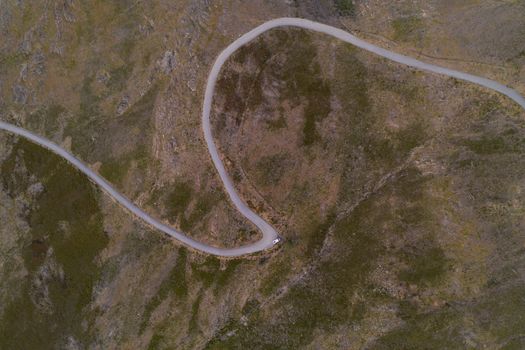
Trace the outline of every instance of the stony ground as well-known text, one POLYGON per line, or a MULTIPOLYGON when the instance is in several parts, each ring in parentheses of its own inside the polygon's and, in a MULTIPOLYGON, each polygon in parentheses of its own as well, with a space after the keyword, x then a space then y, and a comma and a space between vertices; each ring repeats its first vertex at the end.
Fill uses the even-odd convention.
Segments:
MULTIPOLYGON (((525 167, 525 113, 500 95, 454 80, 405 68, 326 37, 295 29, 271 31, 232 57, 221 74, 212 119, 219 148, 243 198, 277 227, 285 239, 279 251, 244 259, 224 260, 195 253, 135 220, 65 162, 33 144, 0 132, 0 348, 186 349, 403 348, 522 348, 525 341, 523 297, 525 262, 523 171, 525 167)), ((231 207, 207 154, 200 127, 200 109, 207 72, 217 53, 237 36, 268 19, 283 16, 306 17, 345 28, 370 41, 429 61, 497 79, 525 93, 525 11, 522 2, 510 1, 235 1, 81 2, 69 1, 0 2, 0 114, 0 119, 22 125, 67 147, 150 213, 211 244, 231 246, 257 239, 258 233, 231 207)))

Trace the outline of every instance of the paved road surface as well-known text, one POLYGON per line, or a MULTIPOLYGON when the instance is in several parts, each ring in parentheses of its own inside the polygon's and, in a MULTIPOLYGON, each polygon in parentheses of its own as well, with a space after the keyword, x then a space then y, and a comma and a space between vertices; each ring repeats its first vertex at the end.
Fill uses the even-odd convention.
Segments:
POLYGON ((190 238, 183 233, 150 216, 117 191, 108 182, 87 166, 64 149, 45 138, 13 125, 0 121, 0 128, 28 139, 46 148, 64 158, 86 175, 109 195, 134 214, 155 228, 168 234, 191 248, 215 255, 232 257, 261 251, 272 247, 274 239, 279 237, 277 231, 267 222, 248 207, 239 196, 226 170, 218 153, 213 137, 210 124, 210 113, 216 84, 221 68, 228 58, 238 49, 251 41, 264 32, 277 27, 298 27, 326 34, 396 62, 401 63, 419 69, 452 77, 479 85, 499 92, 509 97, 525 109, 525 99, 514 90, 496 82, 485 78, 425 63, 410 57, 398 54, 371 44, 337 28, 305 19, 293 18, 280 18, 266 22, 241 36, 220 53, 213 66, 209 75, 206 88, 202 114, 202 124, 205 138, 210 155, 231 200, 239 212, 258 227, 263 235, 262 239, 254 243, 234 248, 222 248, 214 247, 190 238))

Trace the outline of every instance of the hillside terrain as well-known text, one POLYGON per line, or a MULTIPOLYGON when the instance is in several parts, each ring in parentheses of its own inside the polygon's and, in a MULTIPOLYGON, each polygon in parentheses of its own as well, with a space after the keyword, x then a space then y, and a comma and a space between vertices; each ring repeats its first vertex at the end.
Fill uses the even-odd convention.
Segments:
MULTIPOLYGON (((410 69, 320 34, 292 28, 271 30, 234 54, 221 71, 212 109, 212 125, 217 145, 236 187, 249 206, 275 226, 284 238, 278 249, 244 258, 223 259, 195 252, 138 221, 63 160, 43 148, 2 131, 0 137, 0 349, 54 349, 375 349, 410 348, 445 349, 486 348, 519 349, 525 347, 525 188, 525 112, 505 96, 454 79, 410 69)), ((441 65, 494 79, 525 93, 525 3, 517 1, 382 1, 318 0, 296 1, 42 1, 0 3, 0 120, 25 127, 69 149, 150 214, 207 243, 227 248, 258 240, 261 234, 232 207, 208 154, 201 129, 201 108, 208 71, 219 52, 237 37, 268 19, 286 16, 304 17, 339 27, 383 47, 441 65)))

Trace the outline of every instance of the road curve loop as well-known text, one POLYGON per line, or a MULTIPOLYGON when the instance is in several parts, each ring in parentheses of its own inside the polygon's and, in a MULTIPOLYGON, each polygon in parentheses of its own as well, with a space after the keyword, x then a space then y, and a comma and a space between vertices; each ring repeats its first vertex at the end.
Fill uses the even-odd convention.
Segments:
POLYGON ((218 76, 223 65, 234 52, 268 30, 279 27, 298 27, 329 35, 390 60, 422 70, 432 72, 470 82, 499 92, 510 98, 525 109, 525 99, 516 91, 492 80, 462 72, 426 63, 413 58, 392 52, 369 43, 343 30, 324 24, 300 18, 278 18, 264 23, 241 36, 220 53, 212 67, 208 77, 202 111, 202 125, 206 143, 212 160, 218 172, 226 190, 237 210, 260 229, 263 235, 262 239, 257 242, 234 248, 218 248, 195 240, 187 236, 182 232, 165 224, 149 215, 120 193, 107 181, 70 153, 61 147, 47 139, 17 126, 0 121, 0 129, 16 134, 44 147, 65 159, 100 187, 111 197, 124 207, 153 227, 169 235, 193 249, 218 256, 233 257, 262 251, 272 247, 279 236, 275 228, 248 207, 239 196, 224 166, 216 147, 210 125, 210 116, 213 97, 218 76))

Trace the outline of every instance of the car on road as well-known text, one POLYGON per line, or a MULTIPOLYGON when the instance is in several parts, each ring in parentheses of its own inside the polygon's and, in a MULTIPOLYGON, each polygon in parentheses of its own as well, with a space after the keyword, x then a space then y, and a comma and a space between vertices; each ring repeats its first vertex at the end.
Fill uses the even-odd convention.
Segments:
POLYGON ((275 238, 272 242, 274 245, 280 242, 282 240, 280 239, 282 238, 279 237, 275 238))

